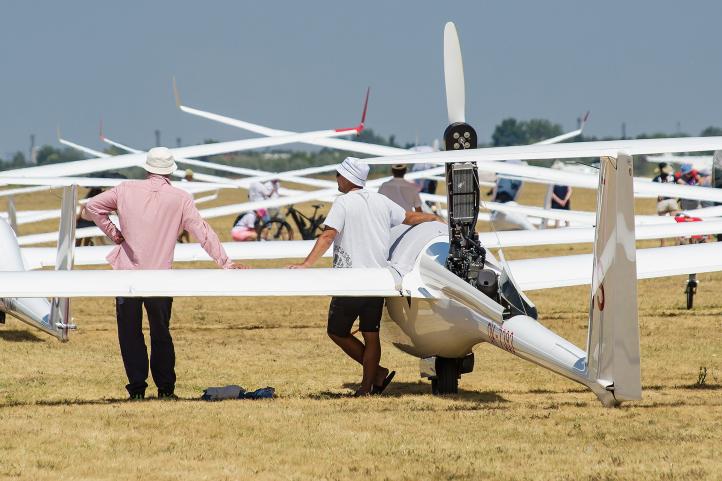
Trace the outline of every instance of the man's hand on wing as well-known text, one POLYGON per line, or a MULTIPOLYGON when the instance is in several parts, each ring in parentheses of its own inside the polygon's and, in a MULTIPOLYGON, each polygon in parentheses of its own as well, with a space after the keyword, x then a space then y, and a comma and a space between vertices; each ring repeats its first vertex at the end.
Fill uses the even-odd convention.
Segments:
POLYGON ((304 263, 292 264, 288 266, 286 266, 290 269, 305 269, 310 267, 306 262, 302 262, 304 263))
POLYGON ((248 269, 252 269, 252 267, 248 265, 232 262, 225 268, 230 269, 244 269, 242 270, 248 269))

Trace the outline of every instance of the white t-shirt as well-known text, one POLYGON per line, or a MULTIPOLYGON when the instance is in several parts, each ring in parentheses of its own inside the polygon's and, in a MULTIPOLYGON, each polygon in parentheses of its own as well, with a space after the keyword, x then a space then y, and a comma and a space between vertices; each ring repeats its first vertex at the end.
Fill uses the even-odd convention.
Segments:
POLYGON ((249 188, 249 201, 253 202, 260 201, 273 197, 274 192, 276 192, 271 181, 263 183, 257 182, 252 182, 249 188))
POLYGON ((255 229, 256 215, 254 212, 248 212, 239 219, 234 226, 234 228, 255 229))
POLYGON ((370 268, 387 267, 390 244, 390 228, 403 223, 406 213, 400 206, 381 194, 362 189, 339 196, 334 202, 324 224, 338 231, 334 244, 334 253, 333 268, 370 268))

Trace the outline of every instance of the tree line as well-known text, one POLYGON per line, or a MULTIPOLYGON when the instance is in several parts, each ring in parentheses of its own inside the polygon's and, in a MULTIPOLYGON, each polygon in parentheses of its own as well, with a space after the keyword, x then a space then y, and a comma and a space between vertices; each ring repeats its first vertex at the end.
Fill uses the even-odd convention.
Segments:
MULTIPOLYGON (((319 150, 302 150, 274 149, 263 151, 252 151, 224 154, 204 157, 200 160, 261 170, 272 171, 290 170, 339 162, 348 155, 363 157, 363 155, 323 148, 319 150)), ((560 135, 564 132, 561 125, 545 119, 520 120, 508 117, 497 124, 491 136, 490 142, 479 146, 505 146, 529 144, 560 135)), ((69 147, 60 148, 45 144, 36 151, 36 165, 42 165, 80 160, 88 156, 69 147)), ((399 144, 393 134, 387 137, 376 133, 371 129, 365 129, 355 140, 359 141, 401 148, 412 148, 414 143, 399 144)), ((20 168, 30 165, 24 153, 19 151, 7 159, 0 159, 0 170, 20 168)), ((655 132, 650 134, 645 133, 637 136, 638 139, 689 136, 684 133, 673 133, 655 132)), ((722 136, 722 128, 711 126, 702 130, 701 136, 722 136)), ((583 135, 569 141, 616 140, 620 137, 598 137, 583 135)), ((104 151, 112 156, 125 153, 114 147, 109 147, 104 151)), ((214 139, 206 139, 203 143, 216 143, 214 139)), ((139 169, 134 174, 143 174, 139 169)))

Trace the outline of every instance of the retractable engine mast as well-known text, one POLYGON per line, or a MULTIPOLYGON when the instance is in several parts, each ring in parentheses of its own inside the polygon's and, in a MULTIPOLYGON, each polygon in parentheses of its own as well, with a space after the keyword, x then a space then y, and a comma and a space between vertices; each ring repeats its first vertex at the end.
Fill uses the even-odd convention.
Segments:
MULTIPOLYGON (((480 187, 477 168, 475 164, 470 162, 446 163, 446 176, 448 211, 449 245, 449 253, 446 263, 446 268, 478 289, 478 273, 484 268, 486 250, 479 244, 478 235, 475 229, 479 212, 480 187)), ((477 148, 477 134, 471 126, 464 122, 455 122, 447 127, 444 134, 446 151, 473 149, 477 148)))

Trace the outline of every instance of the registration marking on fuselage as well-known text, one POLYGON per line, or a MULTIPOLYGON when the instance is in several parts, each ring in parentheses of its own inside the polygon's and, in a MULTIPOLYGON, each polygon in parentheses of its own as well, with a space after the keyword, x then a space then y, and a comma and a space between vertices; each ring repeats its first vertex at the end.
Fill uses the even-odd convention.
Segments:
POLYGON ((488 336, 491 343, 509 352, 513 353, 515 352, 513 342, 514 333, 503 328, 504 327, 499 326, 492 322, 488 323, 488 336))

